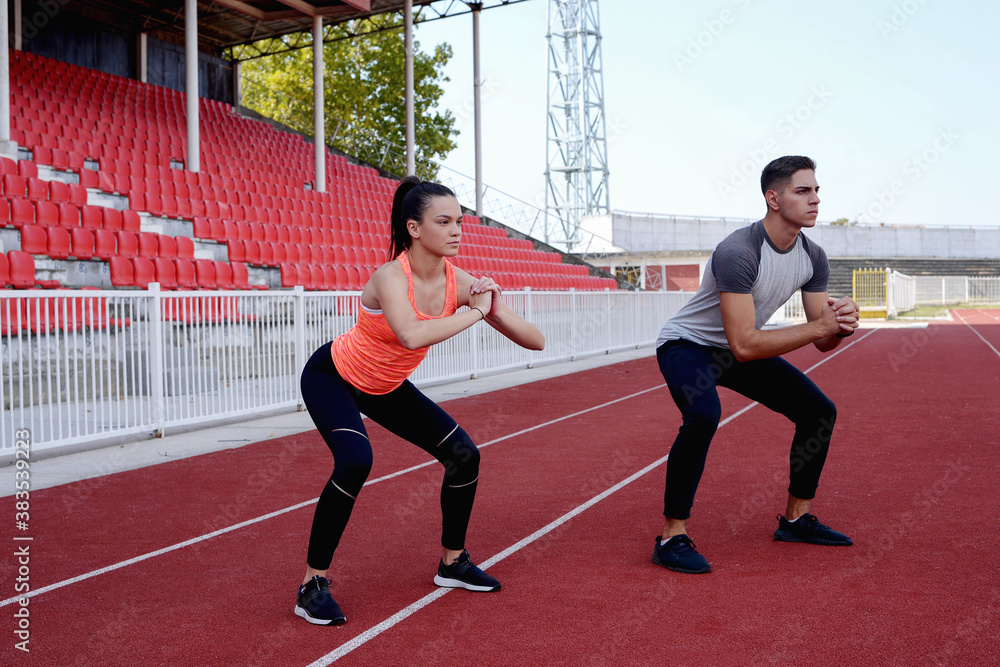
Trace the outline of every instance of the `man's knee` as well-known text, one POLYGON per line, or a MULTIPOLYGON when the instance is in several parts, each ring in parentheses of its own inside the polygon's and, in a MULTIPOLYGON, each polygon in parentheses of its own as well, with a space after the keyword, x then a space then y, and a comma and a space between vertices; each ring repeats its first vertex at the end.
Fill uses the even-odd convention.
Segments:
POLYGON ((721 406, 717 404, 711 404, 706 402, 702 402, 691 406, 691 407, 683 412, 682 419, 685 428, 702 432, 712 433, 716 430, 721 419, 721 406))

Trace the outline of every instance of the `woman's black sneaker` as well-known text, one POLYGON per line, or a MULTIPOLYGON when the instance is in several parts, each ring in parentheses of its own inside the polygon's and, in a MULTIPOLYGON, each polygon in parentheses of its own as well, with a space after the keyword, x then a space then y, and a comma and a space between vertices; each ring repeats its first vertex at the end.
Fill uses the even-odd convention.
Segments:
POLYGON ((329 592, 329 580, 315 575, 311 580, 300 586, 294 613, 312 624, 321 625, 339 625, 346 622, 346 618, 339 606, 332 598, 329 592))
POLYGON ((652 557, 653 562, 674 571, 685 573, 706 573, 711 571, 711 567, 707 561, 695 548, 693 541, 685 533, 670 538, 666 543, 661 544, 662 536, 657 536, 652 557))
POLYGON ((853 544, 851 538, 819 522, 814 515, 807 513, 801 516, 794 522, 788 521, 783 514, 777 516, 779 525, 774 534, 774 541, 797 542, 833 546, 848 546, 853 544))
POLYGON ((472 563, 469 552, 465 550, 451 565, 446 566, 442 560, 439 564, 438 574, 434 577, 434 583, 440 587, 463 588, 471 591, 484 592, 500 591, 501 585, 498 580, 484 572, 472 563))

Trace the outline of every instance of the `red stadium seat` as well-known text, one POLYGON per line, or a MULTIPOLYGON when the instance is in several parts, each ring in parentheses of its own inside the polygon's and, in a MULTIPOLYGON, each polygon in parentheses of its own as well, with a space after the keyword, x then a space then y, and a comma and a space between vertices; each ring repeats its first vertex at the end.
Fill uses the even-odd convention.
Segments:
POLYGON ((179 289, 183 289, 194 290, 198 288, 195 265, 193 261, 189 259, 180 258, 175 260, 176 278, 177 284, 179 289))
POLYGON ((137 211, 127 209, 122 212, 122 229, 134 232, 139 232, 141 228, 141 220, 137 211))
POLYGON ((231 290, 235 289, 235 285, 233 281, 233 276, 231 267, 229 263, 221 261, 215 261, 215 276, 218 289, 231 290))
POLYGON ((138 256, 143 257, 151 258, 159 256, 159 235, 152 232, 138 232, 138 256))
POLYGON ((113 208, 99 207, 102 214, 103 222, 102 226, 104 230, 115 231, 121 230, 123 225, 122 218, 122 212, 113 208))
POLYGON ((176 258, 178 253, 177 242, 174 237, 160 234, 158 238, 159 253, 159 257, 176 258))
POLYGON ((285 288, 293 287, 300 284, 296 265, 292 263, 282 263, 279 268, 280 270, 281 286, 285 288))
POLYGON ((25 179, 17 174, 5 174, 2 181, 3 189, 3 194, 5 198, 10 199, 23 198, 27 196, 27 188, 25 179))
POLYGON ((95 254, 95 237, 94 230, 83 228, 74 228, 70 230, 71 240, 72 256, 79 260, 89 260, 93 258, 95 254))
POLYGON ((27 198, 33 201, 44 200, 48 200, 50 196, 49 182, 35 177, 29 177, 26 179, 27 191, 27 198))
POLYGON ((202 259, 195 260, 196 277, 198 286, 204 289, 217 289, 215 273, 215 265, 214 260, 202 259))
POLYGON ((134 286, 134 274, 133 265, 130 259, 122 256, 114 256, 109 259, 110 271, 110 279, 113 286, 126 287, 134 286))
POLYGON ((59 226, 59 210, 58 205, 48 201, 40 201, 35 203, 35 221, 39 224, 46 226, 59 226))
POLYGON ((71 237, 68 229, 61 227, 51 227, 47 229, 48 241, 48 256, 54 259, 64 260, 68 259, 71 253, 71 237))
POLYGON ((62 204, 69 201, 69 183, 64 183, 61 181, 52 181, 49 185, 49 201, 53 202, 57 204, 62 204))
MULTIPOLYGON (((9 272, 9 263, 6 254, 0 252, 0 288, 6 287, 10 283, 9 272)), ((2 307, 2 301, 0 301, 0 307, 2 307)))
POLYGON ((69 184, 70 196, 69 202, 77 206, 81 207, 87 204, 88 198, 88 194, 85 186, 81 184, 69 184))
POLYGON ((249 273, 246 265, 242 262, 235 262, 230 264, 235 288, 239 290, 246 290, 250 289, 249 278, 249 273))
POLYGON ((91 169, 86 168, 79 171, 80 183, 85 189, 100 189, 100 180, 98 172, 91 169))
POLYGON ((20 242, 21 250, 34 255, 45 255, 48 251, 48 243, 47 228, 40 225, 24 225, 20 230, 20 242))
MULTIPOLYGON (((7 175, 7 174, 18 175, 20 168, 19 163, 12 159, 5 157, 0 157, 0 176, 7 175)), ((25 160, 20 162, 26 162, 30 164, 30 161, 25 160)), ((37 169, 36 167, 34 175, 37 175, 37 169)))
POLYGON ((194 259, 194 244, 191 238, 183 236, 179 236, 175 238, 177 249, 177 257, 185 259, 194 259))
MULTIPOLYGON (((246 241, 244 244, 244 259, 241 261, 256 265, 260 263, 261 243, 254 241, 246 241)), ((231 257, 229 261, 233 261, 231 257)))
POLYGON ((0 227, 11 225, 11 213, 10 202, 5 199, 0 199, 0 227))
POLYGON ((236 239, 231 239, 227 241, 227 257, 230 262, 241 262, 246 261, 245 245, 243 241, 236 239))
POLYGON ((131 259, 133 267, 133 277, 134 285, 143 289, 148 289, 149 284, 156 281, 156 271, 152 260, 146 257, 136 257, 131 259))
POLYGON ((103 228, 104 224, 102 211, 102 207, 94 206, 84 206, 81 210, 81 226, 90 229, 98 229, 103 228))
POLYGON ((117 255, 117 238, 113 231, 106 229, 99 229, 94 231, 94 254, 99 260, 107 261, 113 256, 117 255))
POLYGON ((65 227, 75 227, 80 225, 80 211, 79 207, 71 203, 63 203, 58 205, 59 207, 59 225, 65 227))
POLYGON ((36 286, 48 288, 58 286, 58 281, 41 281, 36 279, 35 274, 35 264, 32 255, 24 251, 11 250, 7 255, 9 264, 9 280, 11 285, 17 288, 24 289, 36 286))
POLYGON ((156 281, 160 284, 161 288, 167 290, 175 290, 178 286, 175 261, 171 258, 163 257, 155 257, 153 261, 155 272, 156 281))
POLYGON ((138 244, 138 236, 133 232, 123 230, 116 233, 117 239, 117 251, 119 255, 130 259, 137 256, 139 251, 138 244))

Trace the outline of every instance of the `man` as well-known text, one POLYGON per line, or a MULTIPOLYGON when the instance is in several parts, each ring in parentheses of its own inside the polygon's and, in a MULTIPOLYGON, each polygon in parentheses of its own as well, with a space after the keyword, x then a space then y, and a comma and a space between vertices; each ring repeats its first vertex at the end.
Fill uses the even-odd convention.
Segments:
POLYGON ((820 201, 814 163, 809 157, 787 156, 772 161, 762 172, 761 185, 768 211, 763 219, 730 235, 717 246, 706 267, 703 281, 694 297, 664 326, 657 340, 658 362, 672 396, 682 414, 682 425, 670 451, 667 467, 663 534, 657 538, 652 561, 685 574, 710 572, 711 567, 687 535, 686 524, 705 464, 707 452, 722 413, 716 386, 728 387, 789 418, 796 426, 791 448, 789 496, 785 515, 779 517, 774 540, 829 545, 851 545, 849 537, 820 523, 809 511, 826 457, 836 417, 836 406, 800 371, 778 356, 812 343, 823 353, 834 349, 858 327, 858 306, 847 296, 835 300, 827 295, 829 264, 824 251, 799 232, 815 225, 820 201), (807 323, 771 330, 761 329, 771 316, 800 288, 807 323))

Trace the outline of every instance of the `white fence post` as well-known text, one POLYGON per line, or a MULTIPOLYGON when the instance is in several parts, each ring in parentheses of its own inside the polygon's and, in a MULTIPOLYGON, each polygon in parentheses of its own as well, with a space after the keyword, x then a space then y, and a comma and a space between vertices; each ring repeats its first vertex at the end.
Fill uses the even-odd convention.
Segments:
MULTIPOLYGON (((303 286, 295 286, 293 292, 293 323, 295 358, 295 378, 299 378, 307 360, 305 343, 306 331, 305 302, 305 291, 303 286)), ((294 381, 295 393, 298 398, 298 408, 301 412, 305 407, 300 392, 299 383, 294 381)))
POLYGON ((477 378, 480 370, 480 357, 479 352, 480 347, 479 343, 480 339, 480 327, 473 326, 466 330, 466 334, 469 338, 470 344, 471 370, 470 377, 474 379, 477 378))
POLYGON ((605 315, 607 323, 607 336, 605 353, 610 353, 612 347, 613 333, 611 317, 611 297, 609 288, 605 287, 606 300, 605 307, 605 315))
POLYGON ((156 437, 163 437, 164 433, 165 411, 163 371, 163 333, 162 312, 163 302, 159 283, 150 283, 148 287, 149 300, 148 319, 150 329, 149 364, 149 390, 151 399, 152 419, 156 429, 156 437))
MULTIPOLYGON (((527 286, 524 288, 525 294, 525 319, 529 322, 533 322, 532 309, 531 288, 527 286)), ((535 351, 531 351, 529 354, 529 359, 528 368, 533 368, 533 362, 539 353, 535 351)))

